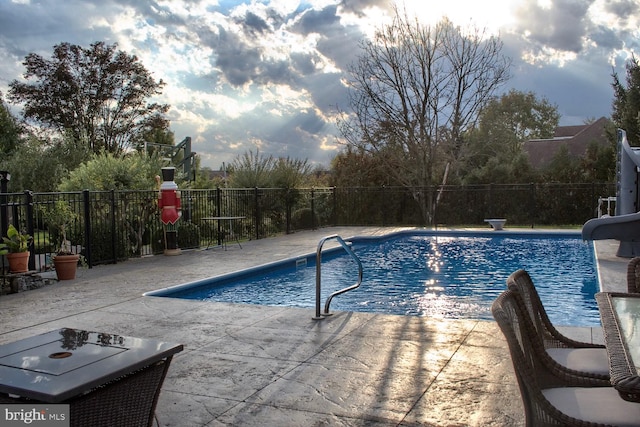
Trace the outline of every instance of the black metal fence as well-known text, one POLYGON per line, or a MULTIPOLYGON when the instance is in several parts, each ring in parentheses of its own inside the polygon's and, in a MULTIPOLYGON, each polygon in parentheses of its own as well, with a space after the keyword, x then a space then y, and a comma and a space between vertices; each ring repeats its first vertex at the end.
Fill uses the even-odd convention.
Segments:
MULTIPOLYGON (((194 190, 181 190, 182 216, 177 225, 178 246, 183 249, 205 247, 222 239, 223 232, 243 240, 258 239, 274 235, 335 225, 420 226, 425 225, 418 205, 406 189, 397 187, 362 188, 325 188, 288 190, 273 188, 194 190), (245 218, 222 226, 205 219, 216 216, 240 216, 245 218)), ((75 214, 68 228, 67 237, 75 251, 83 254, 88 266, 121 261, 133 257, 163 253, 163 228, 159 218, 156 191, 89 191, 62 193, 0 193, 0 225, 5 232, 9 223, 34 236, 29 269, 41 270, 47 268, 57 243, 43 214, 58 201, 66 202, 75 214)), ((587 184, 548 184, 449 186, 442 188, 425 188, 424 191, 443 191, 434 221, 440 226, 485 225, 484 219, 491 217, 505 217, 511 226, 550 226, 579 225, 595 216, 599 197, 615 195, 615 185, 606 183, 587 184)))
MULTIPOLYGON (((423 190, 434 194, 441 190, 442 194, 435 215, 435 224, 448 226, 469 225, 482 225, 485 218, 508 218, 509 225, 532 226, 548 226, 581 225, 589 219, 595 217, 599 198, 616 195, 615 184, 606 183, 570 184, 553 183, 549 184, 531 184, 456 186, 448 186, 423 190)), ((420 210, 409 191, 401 188, 364 188, 337 188, 332 190, 334 199, 332 206, 335 224, 344 225, 420 226, 425 224, 420 210)))

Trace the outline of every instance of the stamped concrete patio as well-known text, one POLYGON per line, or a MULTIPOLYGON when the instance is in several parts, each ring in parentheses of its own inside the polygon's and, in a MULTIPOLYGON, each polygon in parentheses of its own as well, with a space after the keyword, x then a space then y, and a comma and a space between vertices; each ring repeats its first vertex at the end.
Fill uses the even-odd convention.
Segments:
MULTIPOLYGON (((209 277, 301 254, 313 253, 320 238, 335 233, 345 236, 387 233, 395 229, 350 227, 326 229, 243 243, 242 249, 230 243, 228 250, 189 251, 179 256, 159 256, 132 260, 124 263, 79 270, 78 278, 24 293, 0 296, 0 344, 65 326, 182 343, 186 349, 174 358, 162 391, 156 414, 160 426, 510 426, 524 425, 523 410, 506 345, 495 322, 439 319, 342 312, 321 321, 312 320, 314 309, 214 303, 141 296, 147 291, 209 277)), ((599 271, 606 290, 624 290, 626 260, 615 257, 616 242, 597 241, 599 271)), ((602 340, 589 328, 569 331, 582 339, 602 340)))

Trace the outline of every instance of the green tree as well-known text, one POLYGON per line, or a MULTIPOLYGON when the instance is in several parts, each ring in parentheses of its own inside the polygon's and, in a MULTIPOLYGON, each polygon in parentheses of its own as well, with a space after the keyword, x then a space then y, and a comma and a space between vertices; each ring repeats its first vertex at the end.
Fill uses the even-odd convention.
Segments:
POLYGON ((48 192, 55 191, 62 180, 67 176, 69 172, 85 161, 89 159, 91 154, 86 146, 79 143, 67 135, 50 139, 40 139, 32 134, 21 138, 19 147, 9 154, 0 159, 0 168, 11 172, 11 179, 9 183, 9 189, 12 193, 27 190, 39 192, 48 192))
POLYGON ((271 185, 277 188, 291 189, 303 187, 308 182, 311 172, 311 165, 309 165, 307 160, 293 159, 289 157, 276 159, 271 174, 271 185))
POLYGON ((470 171, 465 175, 463 184, 501 184, 524 183, 534 182, 538 180, 538 175, 531 165, 525 153, 520 153, 506 162, 497 156, 488 159, 485 164, 470 171))
POLYGON ((583 177, 581 182, 614 182, 615 178, 616 162, 616 150, 613 145, 607 146, 603 146, 593 141, 587 146, 586 154, 581 160, 581 168, 583 177))
MULTIPOLYGON (((527 156, 523 156, 523 145, 526 140, 552 138, 559 121, 560 116, 555 105, 550 104, 546 99, 538 99, 533 92, 523 92, 511 90, 499 98, 493 99, 480 113, 478 123, 467 135, 468 142, 456 173, 464 183, 518 182, 513 174, 519 173, 515 166, 521 167, 527 156), (491 171, 491 167, 498 167, 496 171, 491 171), (501 177, 499 181, 492 180, 499 176, 501 177), (507 176, 502 175, 508 172, 507 176)), ((520 177, 531 180, 531 173, 526 173, 520 177)), ((530 166, 527 171, 532 172, 530 166)))
POLYGON ((561 182, 565 183, 578 182, 582 182, 582 175, 581 162, 570 154, 567 146, 564 143, 556 152, 550 163, 543 169, 543 178, 545 182, 561 182))
POLYGON ((10 171, 11 178, 8 184, 8 188, 10 192, 21 192, 27 190, 39 192, 46 192, 55 191, 61 179, 66 174, 66 170, 56 157, 52 156, 50 152, 42 141, 32 135, 25 138, 20 145, 20 149, 15 151, 9 156, 3 157, 0 161, 0 169, 10 171))
POLYGON ((222 177, 213 177, 213 170, 209 167, 198 167, 196 171, 195 177, 195 181, 193 183, 192 188, 199 189, 214 189, 218 187, 223 187, 225 183, 222 177))
POLYGON ((141 143, 149 129, 168 129, 168 122, 164 116, 170 106, 164 104, 148 103, 147 99, 160 93, 164 84, 161 80, 156 82, 137 57, 117 50, 117 44, 109 45, 103 42, 95 42, 88 49, 65 42, 54 46, 52 58, 48 60, 35 53, 28 54, 23 63, 26 68, 24 75, 25 82, 15 80, 11 82, 8 97, 11 102, 24 104, 23 118, 62 133, 69 130, 76 141, 85 141, 94 153, 105 151, 120 155, 125 149, 141 143))
POLYGON ((23 131, 16 118, 12 115, 4 101, 0 91, 0 154, 6 155, 11 153, 19 146, 23 131))
POLYGON ((302 195, 298 189, 308 182, 311 172, 311 167, 306 160, 293 159, 286 157, 275 160, 270 176, 271 186, 283 189, 280 202, 284 205, 287 228, 286 232, 291 233, 291 227, 293 210, 297 203, 302 199, 302 195))
POLYGON ((464 145, 464 133, 475 124, 478 114, 497 90, 509 77, 510 60, 501 54, 502 44, 499 39, 475 28, 461 29, 445 18, 434 26, 423 25, 396 10, 393 22, 377 30, 373 39, 362 42, 358 60, 350 69, 349 88, 351 113, 342 113, 338 125, 344 141, 357 149, 379 155, 384 161, 387 173, 409 190, 420 207, 424 223, 432 223, 437 205, 436 192, 425 190, 447 180, 448 164, 458 161, 464 145))
MULTIPOLYGON (((135 152, 123 157, 117 157, 110 153, 104 153, 96 155, 89 161, 72 171, 66 179, 59 186, 59 191, 78 191, 86 189, 95 191, 118 190, 154 190, 156 185, 155 178, 159 173, 164 162, 157 156, 148 156, 142 153, 135 152)), ((108 204, 101 208, 97 208, 95 214, 104 216, 96 224, 103 224, 108 223, 108 218, 112 215, 118 216, 117 221, 124 224, 127 235, 123 246, 128 247, 133 246, 132 253, 136 255, 141 253, 145 234, 151 232, 152 221, 158 212, 156 190, 138 194, 135 198, 127 197, 127 192, 120 193, 119 209, 112 213, 108 204)), ((94 231, 104 232, 95 226, 94 231)))
POLYGON ((618 76, 615 72, 612 74, 613 80, 614 99, 612 105, 613 108, 612 119, 616 126, 626 131, 629 144, 633 146, 640 146, 640 63, 634 55, 626 64, 626 87, 620 80, 618 76))
POLYGON ((162 159, 157 156, 148 156, 138 153, 131 154, 123 157, 117 157, 110 153, 103 153, 94 156, 91 160, 81 165, 69 173, 68 177, 63 180, 59 186, 59 191, 80 191, 85 189, 97 191, 116 190, 152 190, 155 186, 155 178, 160 172, 163 165, 162 159))
MULTIPOLYGON (((54 138, 51 142, 48 142, 48 148, 45 152, 49 155, 56 161, 61 163, 66 172, 72 171, 82 164, 90 160, 94 156, 87 144, 83 141, 75 139, 70 131, 66 131, 61 137, 54 138)), ((61 179, 68 175, 65 173, 64 175, 59 177, 61 179)))

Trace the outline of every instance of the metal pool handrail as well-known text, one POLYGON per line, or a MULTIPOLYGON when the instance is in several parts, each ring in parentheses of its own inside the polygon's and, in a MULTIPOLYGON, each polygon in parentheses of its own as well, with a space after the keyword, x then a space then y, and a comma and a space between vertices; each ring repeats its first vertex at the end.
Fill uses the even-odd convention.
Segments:
POLYGON ((316 254, 316 314, 313 320, 321 320, 326 316, 330 316, 329 309, 331 301, 333 297, 354 289, 358 288, 362 282, 363 274, 363 270, 361 261, 356 255, 348 244, 338 235, 334 234, 323 238, 319 241, 316 254), (324 313, 321 313, 320 305, 321 295, 321 270, 322 248, 325 242, 332 239, 336 239, 345 250, 354 260, 358 266, 358 281, 353 285, 334 292, 328 297, 325 303, 324 313))

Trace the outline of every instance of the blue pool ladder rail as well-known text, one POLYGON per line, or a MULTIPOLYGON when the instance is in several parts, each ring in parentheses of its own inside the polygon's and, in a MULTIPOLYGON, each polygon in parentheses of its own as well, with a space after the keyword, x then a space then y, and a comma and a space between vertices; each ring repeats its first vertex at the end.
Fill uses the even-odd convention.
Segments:
POLYGON ((325 237, 320 240, 317 247, 316 256, 316 315, 312 318, 315 320, 322 320, 325 316, 330 316, 329 309, 333 297, 357 288, 361 285, 363 276, 363 268, 360 260, 349 245, 338 235, 334 234, 325 237), (321 271, 322 249, 325 241, 335 239, 355 261, 358 267, 358 281, 353 285, 334 292, 328 297, 325 303, 324 313, 321 313, 320 303, 321 297, 321 271))

